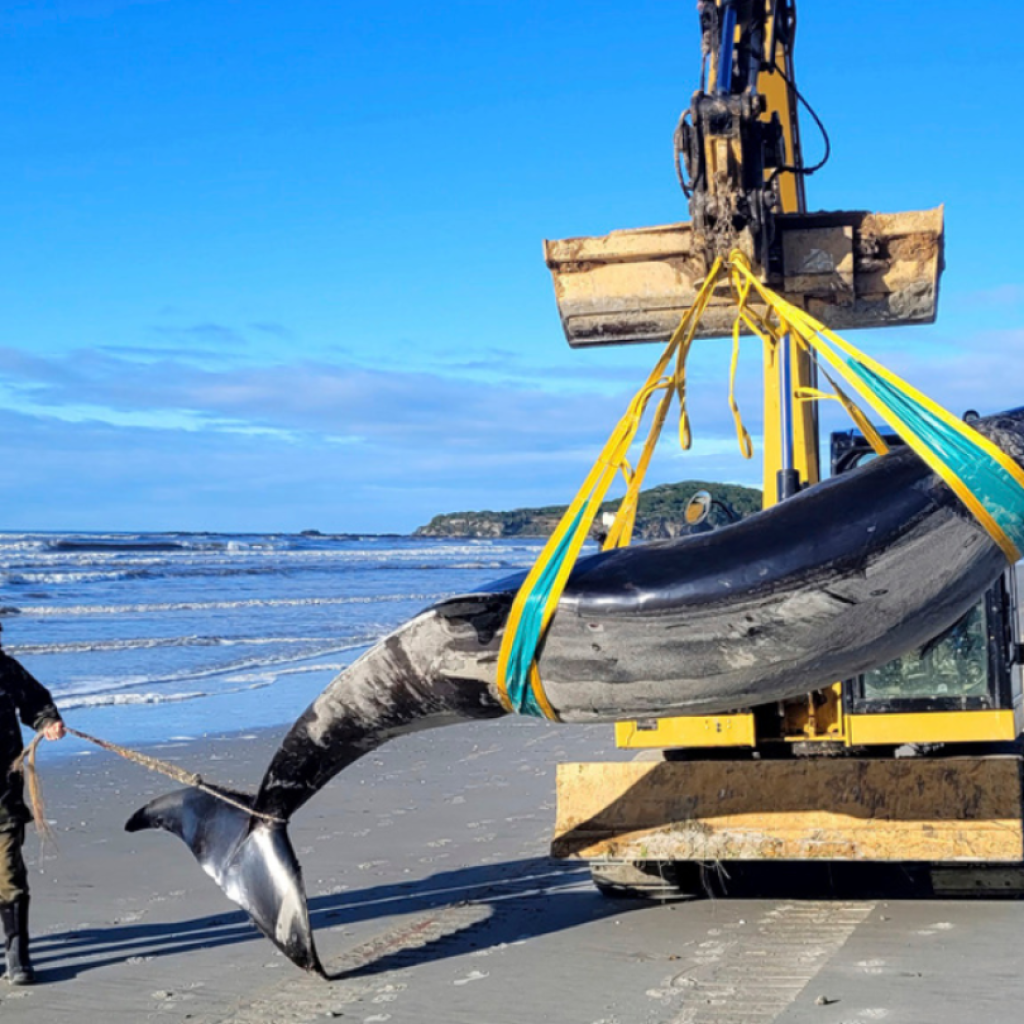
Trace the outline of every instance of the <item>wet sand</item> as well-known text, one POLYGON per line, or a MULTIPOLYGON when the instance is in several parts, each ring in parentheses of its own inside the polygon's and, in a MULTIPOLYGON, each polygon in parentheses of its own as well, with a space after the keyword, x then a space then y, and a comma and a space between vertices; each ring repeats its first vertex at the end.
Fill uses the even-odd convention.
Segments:
MULTIPOLYGON (((468 725, 410 736, 384 747, 344 772, 298 815, 290 831, 304 870, 320 953, 333 981, 306 976, 285 960, 201 872, 181 842, 163 833, 125 834, 122 823, 139 804, 171 787, 164 779, 104 753, 40 759, 48 807, 61 850, 40 863, 35 838, 26 848, 32 864, 34 949, 41 985, 21 990, 0 983, 0 1022, 144 1022, 279 1024, 337 1019, 362 1024, 769 1024, 860 1024, 864 1022, 1017 1022, 1024 999, 1024 902, 912 900, 896 879, 880 892, 844 891, 827 898, 805 876, 784 884, 781 893, 659 905, 604 898, 591 886, 585 866, 548 859, 555 763, 618 757, 607 727, 560 727, 519 719, 468 725)), ((253 789, 276 743, 277 734, 252 733, 163 746, 152 751, 225 784, 253 789)))

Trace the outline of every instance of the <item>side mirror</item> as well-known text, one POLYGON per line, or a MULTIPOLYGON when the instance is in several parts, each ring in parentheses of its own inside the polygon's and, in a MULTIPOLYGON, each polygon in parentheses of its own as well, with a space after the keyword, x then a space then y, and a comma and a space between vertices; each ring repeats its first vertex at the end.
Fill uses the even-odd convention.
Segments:
POLYGON ((684 511, 684 518, 687 525, 692 527, 705 522, 710 514, 713 501, 712 495, 707 490, 699 490, 688 501, 684 511))

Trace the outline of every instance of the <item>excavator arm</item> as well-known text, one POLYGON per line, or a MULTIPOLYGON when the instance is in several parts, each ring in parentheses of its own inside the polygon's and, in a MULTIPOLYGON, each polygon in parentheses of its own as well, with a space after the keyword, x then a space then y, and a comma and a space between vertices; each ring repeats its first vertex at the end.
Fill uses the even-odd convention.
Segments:
MULTIPOLYGON (((937 313, 938 281, 942 268, 943 210, 889 214, 848 211, 807 214, 804 196, 804 179, 823 164, 829 150, 815 168, 805 166, 801 153, 793 56, 796 26, 795 0, 703 0, 699 5, 702 54, 700 85, 675 132, 676 168, 689 204, 691 221, 544 243, 566 338, 572 346, 666 341, 693 300, 714 258, 742 250, 761 279, 784 297, 837 330, 933 322, 937 313)), ((716 337, 730 335, 735 317, 731 295, 713 298, 697 336, 716 337)))
POLYGON ((791 1, 724 0, 720 6, 710 2, 701 3, 702 81, 675 133, 676 166, 684 192, 688 197, 696 245, 703 248, 709 260, 738 248, 763 271, 781 270, 781 250, 777 244, 776 215, 782 212, 804 212, 803 169, 797 133, 796 92, 792 74, 792 54, 796 27, 795 10, 791 1))
MULTIPOLYGON (((1012 578, 994 588, 972 615, 980 653, 970 673, 949 638, 935 640, 943 656, 907 657, 874 673, 792 700, 714 716, 658 717, 616 724, 619 747, 663 751, 660 760, 560 765, 554 855, 591 860, 594 881, 603 892, 671 896, 704 891, 702 864, 713 861, 852 859, 936 862, 935 886, 1004 886, 1020 892, 1023 877, 1020 757, 990 756, 1023 732, 1021 686, 1004 651, 1016 636, 1012 578), (902 744, 961 746, 956 758, 894 758, 890 753, 902 744), (1012 873, 968 880, 946 877, 963 861, 986 867, 1011 864, 1012 873)), ((689 202, 689 222, 544 243, 565 333, 571 346, 667 341, 696 297, 714 259, 740 250, 760 281, 836 331, 935 320, 943 242, 942 209, 914 213, 806 212, 804 182, 813 169, 802 160, 796 105, 808 107, 797 90, 793 66, 796 20, 794 0, 700 0, 699 9, 702 53, 700 82, 675 134, 677 172, 689 202)), ((818 478, 818 431, 811 402, 797 400, 814 381, 810 356, 778 333, 764 342, 764 505, 771 505, 818 478)), ((696 336, 730 336, 736 319, 736 299, 730 288, 713 294, 696 336)), ((860 460, 871 448, 851 431, 848 448, 860 460)))

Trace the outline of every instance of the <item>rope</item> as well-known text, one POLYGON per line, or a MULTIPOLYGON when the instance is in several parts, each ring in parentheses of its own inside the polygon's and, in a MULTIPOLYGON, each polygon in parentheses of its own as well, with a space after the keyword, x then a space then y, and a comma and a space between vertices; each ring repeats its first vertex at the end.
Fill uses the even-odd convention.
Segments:
POLYGON ((29 794, 34 825, 42 843, 50 842, 56 849, 56 838, 47 821, 41 786, 35 764, 37 748, 43 737, 41 733, 36 735, 11 766, 10 773, 23 770, 29 794))
MULTIPOLYGON (((205 782, 199 774, 188 771, 174 764, 90 735, 65 725, 66 731, 72 735, 152 771, 157 772, 185 786, 198 789, 209 795, 254 817, 276 824, 286 824, 286 819, 255 810, 249 806, 205 782)), ((36 827, 44 837, 53 838, 45 818, 45 809, 35 763, 36 750, 43 736, 39 733, 12 764, 10 773, 24 771, 28 784, 33 816, 36 827)))

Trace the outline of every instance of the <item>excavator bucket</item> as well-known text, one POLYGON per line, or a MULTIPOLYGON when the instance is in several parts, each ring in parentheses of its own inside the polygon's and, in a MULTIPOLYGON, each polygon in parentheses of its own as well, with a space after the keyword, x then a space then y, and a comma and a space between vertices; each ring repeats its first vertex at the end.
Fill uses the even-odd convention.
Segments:
MULTIPOLYGON (((778 292, 835 330, 934 322, 937 311, 939 277, 943 267, 943 208, 891 214, 852 212, 776 215, 775 260, 764 280, 778 292)), ((545 259, 552 273, 561 320, 571 347, 639 342, 666 342, 693 300, 709 266, 689 222, 656 227, 615 231, 603 237, 583 237, 545 242, 545 259)), ((697 337, 722 337, 732 333, 736 305, 727 287, 712 299, 698 330, 697 337)))

